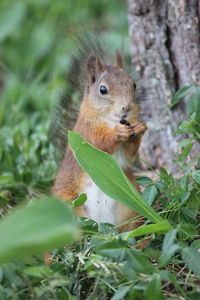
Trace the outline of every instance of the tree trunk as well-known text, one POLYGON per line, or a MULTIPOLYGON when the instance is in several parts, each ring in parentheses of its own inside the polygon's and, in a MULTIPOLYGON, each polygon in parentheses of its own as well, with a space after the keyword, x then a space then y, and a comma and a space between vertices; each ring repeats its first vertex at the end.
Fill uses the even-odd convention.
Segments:
POLYGON ((128 0, 128 11, 129 29, 131 40, 131 52, 133 65, 139 75, 142 91, 147 98, 148 102, 144 104, 144 110, 146 110, 145 119, 149 128, 148 132, 144 136, 140 154, 144 160, 156 168, 162 166, 166 167, 170 172, 176 172, 176 165, 172 162, 176 157, 178 150, 178 138, 173 135, 174 130, 177 129, 178 122, 186 118, 185 107, 184 101, 172 109, 169 108, 170 101, 176 90, 186 85, 200 85, 200 0, 128 0))

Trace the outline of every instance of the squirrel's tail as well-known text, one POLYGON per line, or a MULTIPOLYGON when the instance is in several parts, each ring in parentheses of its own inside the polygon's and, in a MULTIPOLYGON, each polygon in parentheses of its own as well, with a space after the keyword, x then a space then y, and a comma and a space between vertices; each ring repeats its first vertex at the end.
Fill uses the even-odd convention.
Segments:
MULTIPOLYGON (((96 33, 89 34, 84 34, 76 36, 73 40, 76 48, 68 51, 68 57, 70 57, 70 63, 66 73, 67 81, 67 86, 65 90, 62 94, 56 105, 55 110, 53 113, 53 119, 50 126, 49 133, 50 140, 57 150, 56 155, 56 160, 59 161, 63 158, 66 150, 67 140, 67 132, 69 129, 73 129, 78 116, 79 109, 83 95, 86 82, 86 62, 89 55, 93 53, 97 55, 105 63, 112 61, 110 56, 112 56, 116 49, 109 49, 112 47, 103 40, 100 34, 96 33)), ((126 55, 125 63, 125 67, 129 73, 131 72, 137 85, 137 76, 130 62, 130 56, 127 62, 127 57, 126 55), (128 70, 128 66, 130 68, 131 65, 131 70, 128 70)), ((138 94, 136 98, 137 102, 143 102, 144 96, 138 87, 138 94)), ((124 51, 124 43, 119 47, 122 54, 124 51)))
POLYGON ((70 62, 66 74, 67 81, 67 85, 65 89, 62 93, 56 105, 53 114, 53 118, 49 130, 49 137, 51 142, 57 150, 56 156, 56 160, 60 161, 63 157, 66 149, 67 141, 67 132, 69 129, 73 129, 78 116, 79 108, 83 96, 85 83, 86 79, 86 61, 88 56, 92 53, 94 53, 103 59, 105 55, 105 51, 103 46, 103 42, 99 39, 97 34, 85 34, 76 36, 73 40, 74 44, 76 45, 74 49, 68 50, 68 57, 70 58, 70 62))

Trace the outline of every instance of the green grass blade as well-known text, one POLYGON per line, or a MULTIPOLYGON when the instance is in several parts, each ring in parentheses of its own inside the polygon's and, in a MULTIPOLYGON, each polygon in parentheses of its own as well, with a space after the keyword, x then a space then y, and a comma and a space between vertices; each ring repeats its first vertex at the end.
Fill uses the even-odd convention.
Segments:
POLYGON ((163 220, 165 221, 156 224, 152 224, 141 226, 134 230, 130 232, 128 232, 125 238, 127 239, 131 237, 135 237, 144 235, 148 234, 155 233, 163 234, 169 231, 170 230, 170 226, 167 220, 163 220))

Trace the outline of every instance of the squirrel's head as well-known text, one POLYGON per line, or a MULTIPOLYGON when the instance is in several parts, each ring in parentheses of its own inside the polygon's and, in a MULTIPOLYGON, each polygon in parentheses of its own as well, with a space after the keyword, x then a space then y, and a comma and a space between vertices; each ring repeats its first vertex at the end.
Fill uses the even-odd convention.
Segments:
POLYGON ((123 66, 122 55, 117 49, 116 52, 115 61, 113 65, 103 65, 100 60, 99 57, 92 53, 88 58, 87 63, 87 71, 88 81, 86 93, 87 97, 91 102, 96 111, 98 111, 100 116, 106 121, 113 125, 117 124, 121 119, 125 119, 130 122, 135 121, 138 112, 137 107, 135 100, 135 90, 136 86, 132 78, 124 71, 123 66))

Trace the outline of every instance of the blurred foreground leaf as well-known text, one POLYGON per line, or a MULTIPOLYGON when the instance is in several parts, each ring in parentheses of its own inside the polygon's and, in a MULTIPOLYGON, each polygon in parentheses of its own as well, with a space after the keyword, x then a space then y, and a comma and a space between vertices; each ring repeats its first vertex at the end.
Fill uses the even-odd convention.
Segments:
MULTIPOLYGON (((98 187, 106 194, 110 197, 136 211, 147 218, 156 223, 162 222, 163 221, 162 217, 155 212, 146 202, 142 197, 140 193, 136 190, 125 175, 122 170, 117 164, 114 158, 110 155, 106 153, 95 148, 84 140, 79 134, 75 132, 69 131, 69 143, 72 150, 78 162, 84 171, 89 174, 89 175, 98 187)), ((170 230, 170 226, 168 223, 169 228, 170 230)))
POLYGON ((26 205, 16 209, 13 213, 0 222, 0 238, 1 242, 0 253, 0 264, 17 258, 26 256, 34 253, 43 252, 52 248, 66 245, 78 238, 78 228, 70 209, 57 199, 49 198, 51 199, 43 199, 29 205, 26 205))
POLYGON ((6 5, 1 7, 0 14, 0 29, 1 27, 0 36, 0 42, 1 42, 16 30, 16 29, 24 17, 25 13, 25 7, 23 3, 11 3, 10 5, 6 5))

